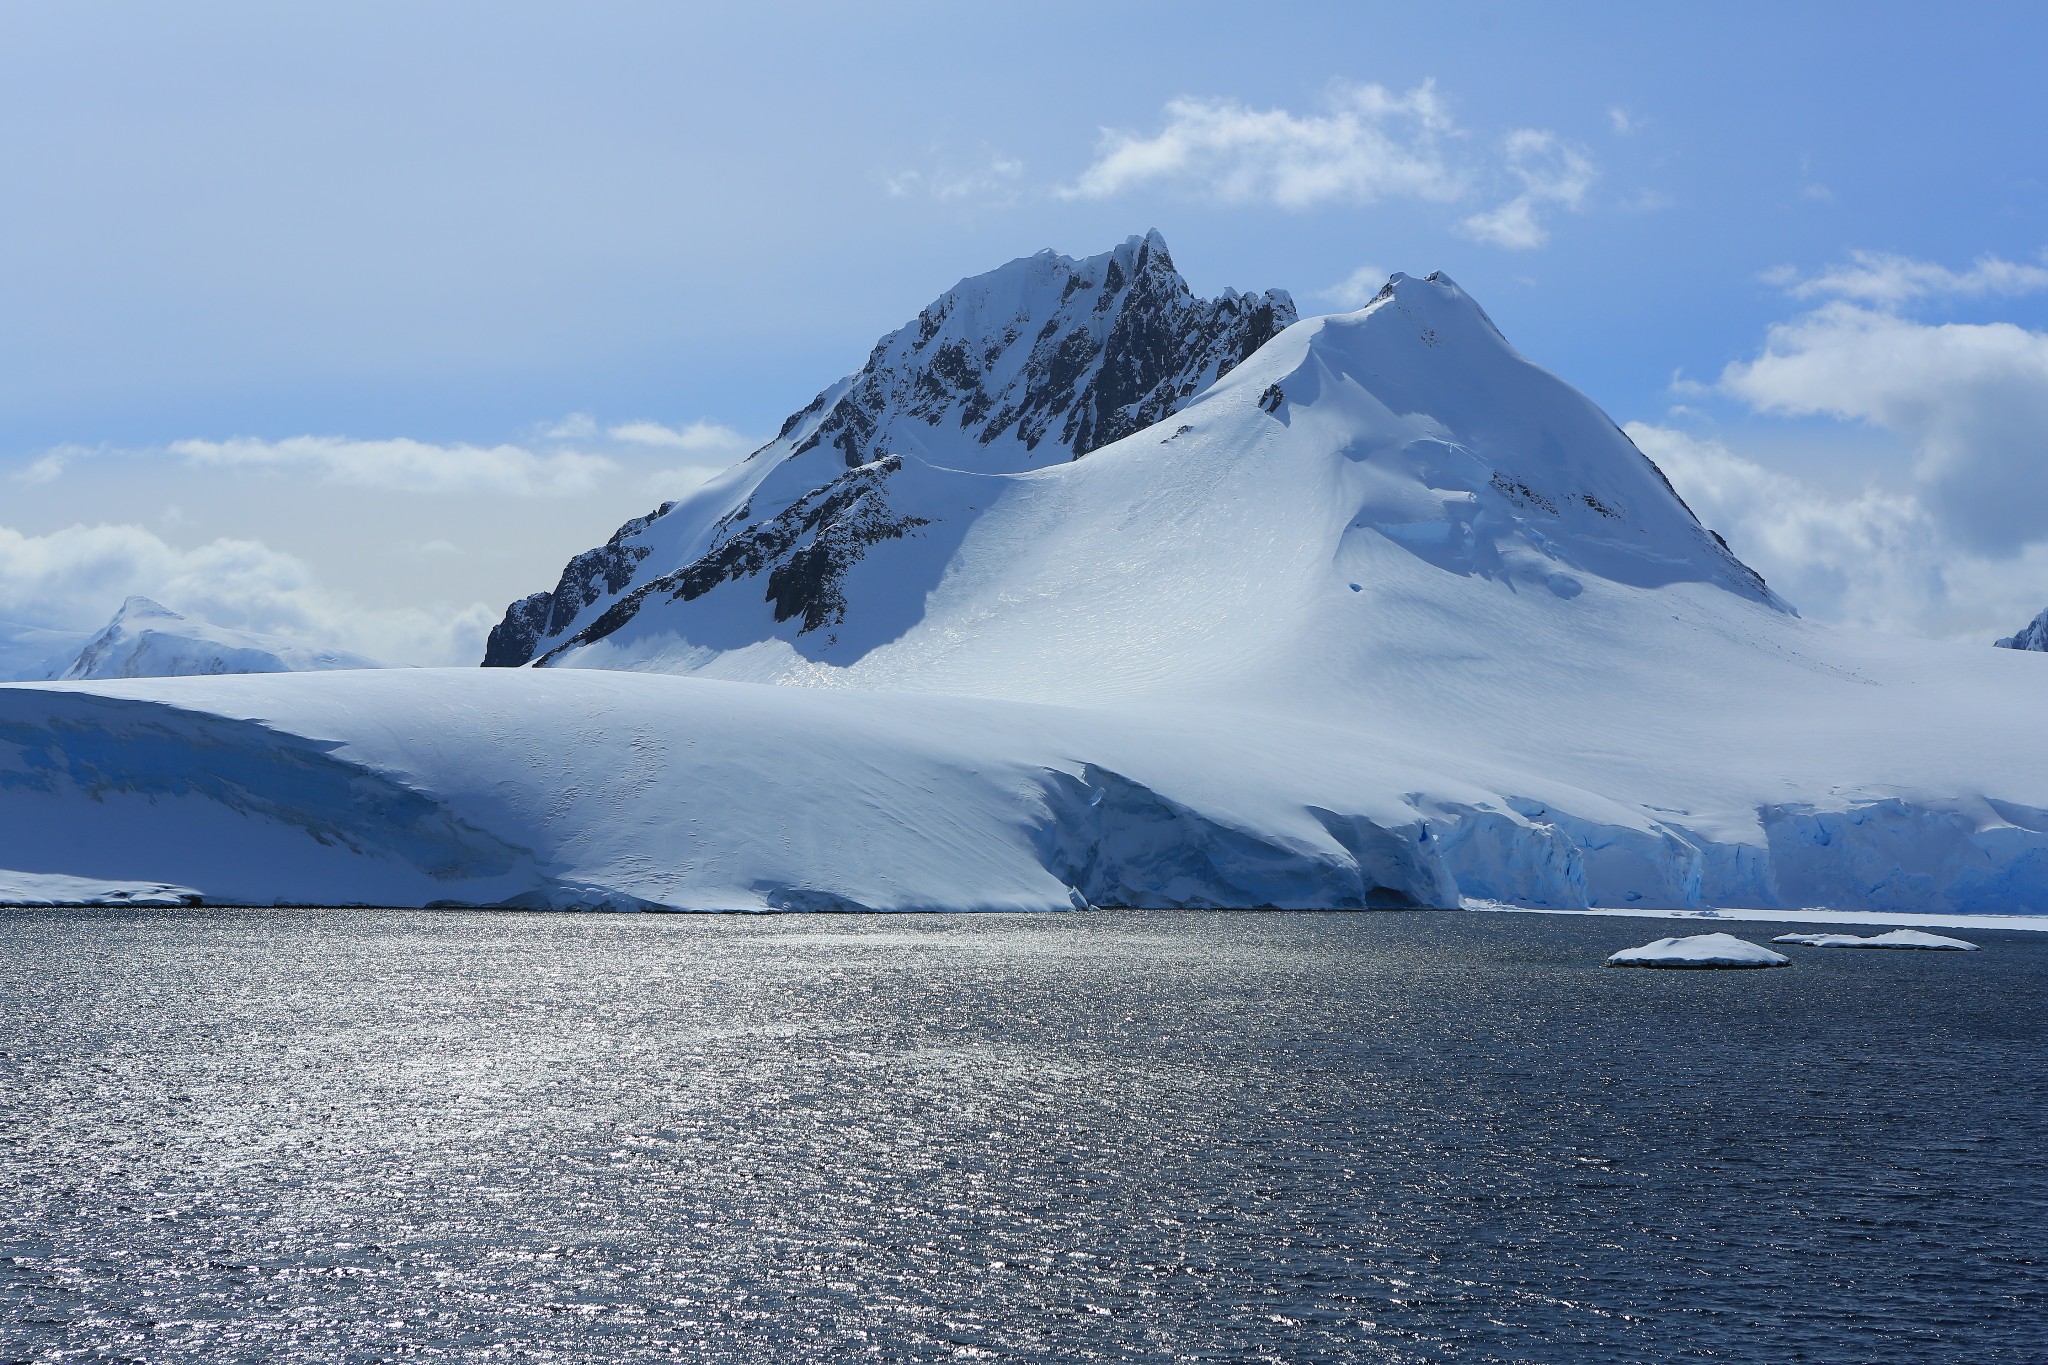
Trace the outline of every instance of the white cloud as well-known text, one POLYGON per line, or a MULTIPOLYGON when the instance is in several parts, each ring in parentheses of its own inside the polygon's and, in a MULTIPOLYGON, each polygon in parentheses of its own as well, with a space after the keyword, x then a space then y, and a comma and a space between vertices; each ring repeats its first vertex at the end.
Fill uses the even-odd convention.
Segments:
POLYGON ((1317 292, 1315 297, 1328 300, 1340 307, 1353 310, 1366 306, 1389 281, 1389 273, 1374 265, 1366 265, 1360 267, 1336 285, 1317 292))
POLYGON ((409 492, 490 492, 527 498, 585 493, 619 466, 606 456, 573 451, 538 453, 519 446, 439 445, 405 438, 363 440, 335 437, 300 436, 278 441, 238 438, 222 441, 188 440, 173 442, 167 449, 195 464, 312 472, 333 483, 409 492))
POLYGON ((1967 271, 1955 272, 1941 265, 1891 253, 1853 251, 1847 264, 1832 266, 1810 279, 1801 279, 1792 267, 1779 267, 1764 274, 1764 282, 1786 288, 1795 298, 1838 298, 1877 307, 1894 308, 1922 298, 2011 296, 2048 288, 2048 267, 2007 261, 1991 254, 1979 257, 1967 271))
POLYGON ((1546 244, 1549 233, 1539 218, 1539 210, 1551 206, 1578 210, 1595 176, 1595 166, 1583 150, 1544 130, 1523 129, 1511 133, 1504 143, 1508 170, 1523 186, 1519 193, 1495 209, 1466 218, 1461 226, 1467 234, 1479 240, 1514 249, 1532 249, 1546 244))
POLYGON ((256 540, 222 538, 190 548, 175 547, 141 525, 75 525, 43 535, 28 535, 0 525, 0 619, 60 629, 92 629, 105 622, 128 595, 140 593, 222 625, 275 633, 310 644, 338 646, 401 663, 471 663, 481 656, 483 637, 499 613, 481 602, 460 608, 371 609, 318 584, 304 562, 256 540))
POLYGON ((67 467, 76 460, 90 456, 95 452, 90 448, 74 444, 63 444, 48 449, 25 467, 15 472, 14 477, 17 481, 34 486, 48 484, 61 477, 67 467))
POLYGON ((884 186, 891 197, 925 196, 942 201, 980 200, 1007 202, 1014 200, 1020 188, 1025 167, 1020 160, 1003 154, 984 144, 976 152, 963 156, 942 147, 934 147, 925 169, 908 169, 884 179, 884 186))
POLYGON ((2048 603, 2048 544, 2034 544, 2016 560, 1975 553, 1954 541, 1914 492, 1868 487, 1844 495, 1766 468, 1720 443, 1667 428, 1632 421, 1624 429, 1661 468, 1703 521, 1721 531, 1735 552, 1808 616, 1883 630, 1984 642, 2015 631, 2048 603))
POLYGON ((568 414, 557 421, 540 427, 539 434, 543 439, 555 441, 587 441, 597 438, 600 429, 597 422, 590 414, 577 412, 568 414))
MULTIPOLYGON (((1797 319, 1771 327, 1761 356, 1725 367, 1719 388, 1762 412, 1794 416, 1822 415, 1874 425, 1905 438, 1915 449, 1918 493, 1929 511, 1958 542, 1986 555, 2010 555, 2048 536, 2048 337, 2005 322, 1929 324, 1837 298, 1797 319)), ((1878 291, 1939 287, 1943 282, 1913 262, 1914 270, 1877 268, 1834 287, 1878 291)), ((1980 269, 1954 279, 1956 291, 2002 286, 1972 281, 2010 278, 1980 269)))
POLYGON ((703 454, 739 457, 754 448, 754 443, 733 428, 705 420, 696 421, 679 428, 672 428, 656 422, 643 420, 614 425, 607 430, 613 439, 639 445, 656 446, 703 454))
POLYGON ((1455 131, 1431 81, 1399 95, 1373 83, 1335 87, 1323 113, 1298 115, 1283 109, 1256 109, 1229 99, 1179 98, 1165 105, 1165 127, 1153 136, 1103 129, 1096 159, 1061 196, 1099 200, 1146 185, 1178 184, 1229 202, 1263 201, 1296 211, 1328 202, 1368 203, 1393 197, 1451 201, 1463 192, 1463 178, 1445 161, 1440 143, 1455 131))
POLYGON ((1618 106, 1612 106, 1606 111, 1611 130, 1618 136, 1627 136, 1641 130, 1647 124, 1647 117, 1632 115, 1626 110, 1618 106))

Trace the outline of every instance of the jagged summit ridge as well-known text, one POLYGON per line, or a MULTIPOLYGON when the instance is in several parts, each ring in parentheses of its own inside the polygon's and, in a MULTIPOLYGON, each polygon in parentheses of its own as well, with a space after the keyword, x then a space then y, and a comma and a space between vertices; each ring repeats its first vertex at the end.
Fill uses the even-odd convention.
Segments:
MULTIPOLYGON (((1230 289, 1214 301, 1195 298, 1156 230, 1096 257, 1076 261, 1048 250, 963 282, 881 341, 845 393, 813 402, 822 415, 792 447, 792 458, 829 446, 850 469, 888 454, 910 453, 948 465, 955 430, 987 448, 1008 439, 1024 446, 969 465, 985 473, 1028 467, 1047 443, 1046 458, 1076 458, 1171 414, 1296 319, 1292 299, 1282 290, 1251 297, 1230 289)), ((804 424, 805 410, 785 425, 785 435, 804 424)))
POLYGON ((519 666, 547 653, 606 615, 617 602, 659 576, 681 574, 733 538, 748 535, 848 472, 893 454, 948 469, 994 474, 1020 472, 1078 458, 1176 412, 1296 320, 1295 305, 1285 290, 1197 298, 1177 271, 1163 239, 1155 230, 1081 261, 1046 250, 961 282, 877 343, 865 364, 788 418, 774 440, 692 496, 626 524, 605 545, 572 559, 555 589, 514 603, 491 636, 485 666, 519 666))

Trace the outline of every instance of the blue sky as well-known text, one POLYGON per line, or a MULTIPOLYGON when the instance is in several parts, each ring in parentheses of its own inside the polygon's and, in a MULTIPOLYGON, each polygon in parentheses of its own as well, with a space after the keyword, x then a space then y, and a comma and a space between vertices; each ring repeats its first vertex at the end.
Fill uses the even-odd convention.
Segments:
POLYGON ((2048 17, 2038 6, 1600 6, 1418 5, 799 6, 79 5, 0 4, 0 619, 84 628, 139 590, 217 617, 423 662, 471 658, 483 624, 621 521, 743 451, 952 281, 1045 246, 1083 255, 1157 226, 1196 289, 1288 287, 1307 312, 1339 310, 1382 271, 1448 269, 1526 353, 1587 391, 1667 467, 1690 500, 1809 615, 1965 640, 2010 632, 2048 601, 2048 99, 2037 73, 2048 17))

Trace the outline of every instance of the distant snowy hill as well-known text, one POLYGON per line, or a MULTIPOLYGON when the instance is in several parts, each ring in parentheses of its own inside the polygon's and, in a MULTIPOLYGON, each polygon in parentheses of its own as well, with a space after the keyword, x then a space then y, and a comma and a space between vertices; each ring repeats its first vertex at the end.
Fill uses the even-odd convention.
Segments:
MULTIPOLYGON (((108 885, 170 886, 218 901, 722 909, 1049 909, 1070 906, 1707 906, 2048 913, 2048 747, 2034 662, 2006 653, 1858 633, 1802 620, 1695 519, 1655 468, 1592 402, 1516 352, 1454 282, 1399 276, 1363 311, 1292 324, 1216 377, 1165 356, 1164 418, 1085 451, 1052 444, 1076 409, 1047 420, 1036 449, 1010 425, 988 442, 898 411, 886 442, 810 445, 858 375, 713 486, 615 538, 615 557, 537 608, 523 653, 549 665, 0 687, 0 869, 108 885)), ((965 356, 997 354, 1020 310, 1056 336, 1088 289, 1047 282, 1160 268, 1146 238, 1090 263, 1041 256, 983 277, 981 323, 930 315, 931 346, 953 322, 965 356)), ((1038 382, 984 386, 1033 413, 1038 382)), ((915 349, 923 321, 883 345, 915 349)))
POLYGON ((40 681, 54 678, 61 674, 90 636, 89 632, 63 631, 0 621, 0 681, 40 681))
POLYGON ((1086 454, 1175 412, 1296 319, 1293 301, 1282 291, 1199 300, 1179 274, 1156 231, 1081 262, 1047 251, 962 282, 877 344, 865 365, 788 418, 775 440, 692 496, 623 526, 608 543, 571 561, 553 593, 537 593, 512 606, 489 639, 485 666, 518 666, 548 653, 657 580, 689 601, 725 583, 746 582, 757 597, 768 582, 778 621, 798 617, 815 627, 839 615, 841 579, 869 546, 913 530, 915 517, 889 510, 870 465, 892 454, 963 472, 1006 474, 1054 465, 1086 454))
POLYGON ((89 639, 55 677, 64 680, 166 677, 376 668, 383 666, 376 661, 347 651, 311 649, 271 635, 225 628, 180 614, 142 596, 130 596, 105 628, 89 639))
POLYGON ((2014 636, 2004 638, 1995 642, 1995 647, 2026 651, 2048 651, 2048 610, 2045 610, 2014 636))

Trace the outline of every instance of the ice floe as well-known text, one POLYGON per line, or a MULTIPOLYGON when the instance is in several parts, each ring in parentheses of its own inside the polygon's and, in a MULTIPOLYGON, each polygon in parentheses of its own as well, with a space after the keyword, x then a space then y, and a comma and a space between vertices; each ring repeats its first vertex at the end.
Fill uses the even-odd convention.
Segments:
POLYGON ((1770 949, 1726 933, 1712 933, 1661 939, 1649 944, 1616 952, 1605 961, 1607 966, 1692 969, 1776 967, 1790 965, 1787 957, 1770 949))
POLYGON ((1818 947, 1909 949, 1921 950, 1976 951, 1979 945, 1963 940, 1911 929, 1899 929, 1867 937, 1850 934, 1810 933, 1792 933, 1776 936, 1772 942, 1818 947))

